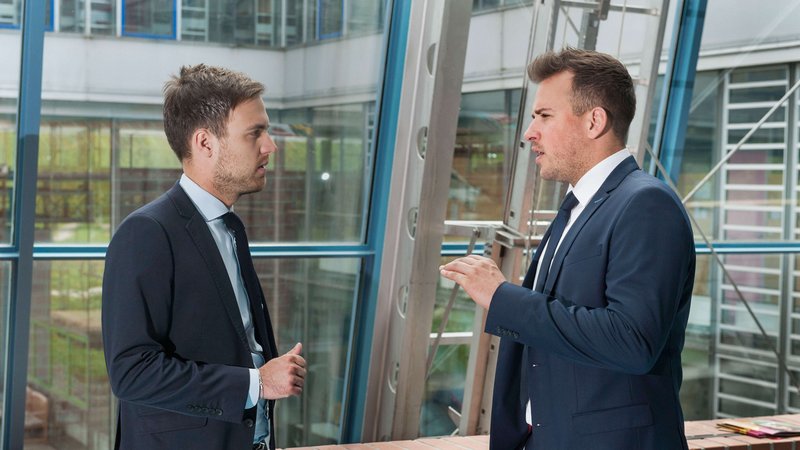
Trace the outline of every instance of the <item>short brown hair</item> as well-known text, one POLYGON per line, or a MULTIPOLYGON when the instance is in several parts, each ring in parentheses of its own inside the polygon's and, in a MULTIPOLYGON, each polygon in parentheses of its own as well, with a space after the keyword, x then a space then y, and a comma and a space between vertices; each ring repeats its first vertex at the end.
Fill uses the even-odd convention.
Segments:
POLYGON ((593 51, 572 48, 568 47, 559 52, 547 52, 537 57, 527 68, 528 75, 531 81, 538 83, 566 70, 573 74, 571 102, 574 114, 579 115, 597 106, 604 108, 610 117, 613 131, 618 138, 625 142, 630 124, 635 114, 636 102, 634 87, 631 77, 626 68, 621 62, 609 55, 593 51))
POLYGON ((241 103, 261 96, 265 86, 241 73, 223 68, 199 64, 194 66, 182 66, 178 76, 174 76, 164 84, 164 103, 163 108, 164 128, 169 144, 180 161, 190 157, 189 139, 197 128, 208 128, 216 137, 225 138, 227 121, 232 110, 241 103))

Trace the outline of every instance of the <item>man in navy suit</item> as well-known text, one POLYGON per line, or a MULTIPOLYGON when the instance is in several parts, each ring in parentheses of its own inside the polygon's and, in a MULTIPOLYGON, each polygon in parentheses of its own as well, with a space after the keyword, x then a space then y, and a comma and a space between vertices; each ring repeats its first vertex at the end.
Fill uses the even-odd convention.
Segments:
POLYGON ((241 195, 263 190, 269 157, 277 148, 268 133, 269 121, 262 99, 263 85, 235 71, 201 65, 184 68, 164 86, 164 127, 169 143, 182 165, 183 175, 177 184, 159 198, 129 215, 117 229, 107 251, 103 288, 102 329, 106 362, 112 389, 119 401, 115 449, 153 450, 198 449, 275 449, 274 400, 301 393, 306 371, 300 343, 283 356, 278 355, 269 315, 250 254, 245 229, 231 208, 241 195))
POLYGON ((623 144, 636 108, 632 80, 622 63, 603 53, 574 49, 540 55, 527 69, 531 80, 539 84, 534 103, 531 123, 525 134, 544 178, 569 183, 571 188, 537 251, 521 287, 507 282, 495 264, 488 258, 470 255, 442 266, 441 275, 458 283, 477 304, 488 309, 485 331, 501 337, 494 388, 490 441, 492 449, 605 449, 612 450, 687 449, 679 393, 682 377, 681 358, 694 278, 695 260, 692 229, 681 202, 665 184, 640 170, 623 144))

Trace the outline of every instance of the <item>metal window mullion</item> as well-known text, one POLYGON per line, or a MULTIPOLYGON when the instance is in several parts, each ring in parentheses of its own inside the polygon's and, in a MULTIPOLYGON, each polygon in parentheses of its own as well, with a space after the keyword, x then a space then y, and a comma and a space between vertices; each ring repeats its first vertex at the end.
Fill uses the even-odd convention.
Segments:
MULTIPOLYGON (((791 126, 796 120, 796 116, 798 92, 789 98, 786 104, 785 122, 786 126, 785 139, 786 144, 785 163, 787 174, 784 178, 785 184, 785 191, 784 198, 790 197, 791 201, 784 202, 785 207, 783 224, 784 228, 784 238, 789 240, 794 233, 796 225, 795 210, 795 203, 797 184, 795 169, 798 163, 798 156, 794 144, 797 140, 797 129, 791 126)), ((779 335, 783 337, 779 341, 779 353, 788 364, 791 348, 793 296, 791 294, 794 284, 794 256, 789 254, 784 254, 781 259, 782 264, 780 306, 779 335)), ((778 407, 776 412, 787 412, 791 399, 789 388, 792 384, 788 374, 781 370, 778 380, 778 388, 777 399, 778 407)), ((787 85, 797 78, 796 66, 790 66, 788 72, 787 85)))
MULTIPOLYGON (((714 417, 718 417, 722 411, 720 399, 722 398, 720 379, 724 372, 719 362, 721 354, 729 345, 722 342, 722 334, 726 327, 722 322, 722 306, 720 301, 712 302, 715 336, 712 353, 715 357, 714 369, 712 400, 712 409, 714 417)), ((722 75, 724 79, 721 85, 722 92, 720 109, 721 113, 720 134, 720 149, 718 158, 722 159, 727 152, 728 143, 729 105, 729 95, 730 73, 725 71, 722 75)), ((720 207, 715 215, 717 219, 715 226, 715 237, 724 238, 725 211, 724 207, 728 189, 726 185, 727 173, 724 165, 716 178, 719 196, 718 198, 720 207)), ((717 293, 717 298, 722 300, 724 293, 721 283, 717 282, 714 288, 717 293)), ((723 277, 722 268, 715 264, 716 279, 720 281, 723 277)), ((722 256, 722 263, 726 257, 722 256)))
POLYGON ((3 405, 2 448, 23 448, 25 406, 33 267, 34 220, 41 102, 43 51, 45 24, 45 3, 29 1, 23 4, 20 82, 17 117, 17 159, 14 180, 14 194, 12 244, 19 254, 13 266, 9 301, 4 319, 6 323, 4 373, 5 395, 3 405))

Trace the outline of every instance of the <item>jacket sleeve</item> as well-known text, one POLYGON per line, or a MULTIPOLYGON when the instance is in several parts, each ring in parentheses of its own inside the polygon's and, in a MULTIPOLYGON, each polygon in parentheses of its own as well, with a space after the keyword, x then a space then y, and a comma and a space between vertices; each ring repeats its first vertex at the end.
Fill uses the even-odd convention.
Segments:
MULTIPOLYGON (((670 193, 663 189, 650 188, 634 194, 616 217, 593 216, 591 220, 615 220, 608 243, 608 260, 598 264, 598 270, 605 270, 604 298, 599 301, 577 298, 567 300, 558 298, 558 284, 554 298, 508 283, 502 284, 494 294, 487 317, 486 332, 549 351, 574 361, 594 366, 636 374, 648 373, 654 367, 675 330, 684 331, 694 275, 694 249, 691 229, 680 205, 670 193), (585 304, 602 304, 606 307, 590 308, 585 304)), ((586 292, 599 292, 596 288, 586 292)))
POLYGON ((124 221, 110 243, 106 257, 102 299, 102 331, 106 363, 112 390, 117 397, 124 401, 190 415, 200 416, 238 423, 242 421, 249 383, 248 368, 215 364, 183 358, 170 340, 171 317, 173 300, 173 277, 175 261, 167 232, 156 219, 142 214, 135 214, 124 221))

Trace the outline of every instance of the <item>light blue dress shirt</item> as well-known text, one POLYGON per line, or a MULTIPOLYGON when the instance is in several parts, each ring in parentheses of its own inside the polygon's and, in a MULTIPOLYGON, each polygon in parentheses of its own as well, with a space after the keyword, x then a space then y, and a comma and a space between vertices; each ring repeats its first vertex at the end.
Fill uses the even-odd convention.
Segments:
POLYGON ((262 353, 263 347, 256 341, 247 292, 240 271, 236 255, 235 238, 223 221, 222 216, 230 211, 224 203, 205 190, 183 173, 179 183, 204 219, 219 250, 236 297, 237 303, 242 320, 255 368, 250 370, 250 382, 245 409, 258 405, 254 442, 269 441, 269 424, 267 417, 266 401, 260 400, 258 367, 262 366, 265 362, 262 353))

